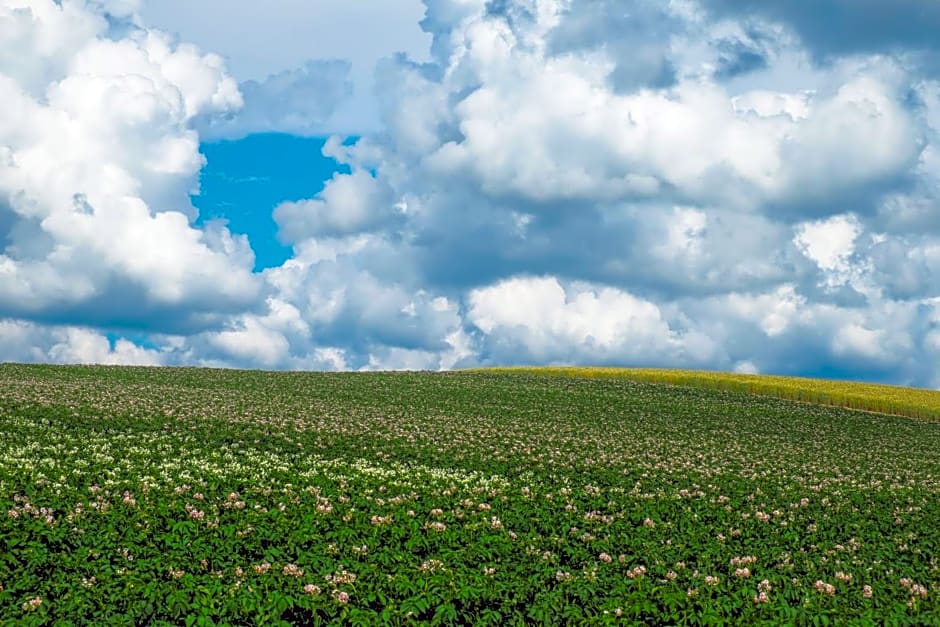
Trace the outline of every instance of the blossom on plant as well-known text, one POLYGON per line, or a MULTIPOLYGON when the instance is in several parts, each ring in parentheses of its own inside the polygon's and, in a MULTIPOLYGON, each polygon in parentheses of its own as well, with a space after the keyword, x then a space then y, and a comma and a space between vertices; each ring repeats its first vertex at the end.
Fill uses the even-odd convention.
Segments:
POLYGON ((282 570, 282 574, 286 576, 290 576, 299 578, 303 576, 304 571, 296 565, 291 563, 284 566, 282 570))
POLYGON ((819 592, 831 596, 835 594, 836 590, 834 586, 821 580, 817 580, 814 585, 814 588, 819 592))

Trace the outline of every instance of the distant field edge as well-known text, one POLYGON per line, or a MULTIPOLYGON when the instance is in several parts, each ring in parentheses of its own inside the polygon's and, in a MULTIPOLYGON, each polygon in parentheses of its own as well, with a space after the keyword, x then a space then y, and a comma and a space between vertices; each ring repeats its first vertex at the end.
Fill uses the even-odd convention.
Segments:
POLYGON ((571 377, 619 379, 741 392, 796 401, 934 421, 940 421, 940 391, 891 385, 785 376, 743 374, 713 371, 647 368, 587 367, 555 366, 551 367, 515 366, 468 369, 460 372, 519 373, 571 377))

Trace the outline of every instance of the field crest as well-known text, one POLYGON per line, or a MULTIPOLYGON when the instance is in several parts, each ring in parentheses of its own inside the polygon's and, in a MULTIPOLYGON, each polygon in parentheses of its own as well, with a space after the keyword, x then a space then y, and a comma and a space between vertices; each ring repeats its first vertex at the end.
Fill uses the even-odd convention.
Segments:
POLYGON ((571 377, 624 379, 719 390, 735 391, 784 399, 872 412, 932 420, 940 420, 940 391, 909 387, 847 381, 783 376, 744 374, 695 370, 643 368, 550 367, 521 367, 484 369, 480 371, 517 372, 571 377))

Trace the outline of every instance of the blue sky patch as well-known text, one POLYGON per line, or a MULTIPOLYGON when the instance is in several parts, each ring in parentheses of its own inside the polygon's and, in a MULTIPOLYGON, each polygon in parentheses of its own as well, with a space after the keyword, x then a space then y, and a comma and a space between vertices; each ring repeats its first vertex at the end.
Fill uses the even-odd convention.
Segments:
POLYGON ((212 219, 226 219, 232 233, 247 234, 255 256, 255 270, 278 266, 291 257, 291 248, 277 241, 277 226, 271 215, 275 207, 284 201, 296 201, 316 196, 335 172, 348 173, 350 169, 321 153, 327 138, 311 138, 282 134, 256 134, 244 138, 202 144, 201 151, 208 159, 200 178, 200 193, 191 198, 198 211, 197 227, 212 219))

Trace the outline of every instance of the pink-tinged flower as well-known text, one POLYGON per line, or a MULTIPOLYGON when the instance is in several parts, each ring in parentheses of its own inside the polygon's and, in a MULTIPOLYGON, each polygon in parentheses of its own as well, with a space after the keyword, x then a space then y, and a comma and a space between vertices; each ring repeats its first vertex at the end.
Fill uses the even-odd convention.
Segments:
POLYGON ((304 572, 301 568, 294 564, 288 564, 283 567, 282 572, 285 576, 290 576, 299 578, 303 576, 304 572))
POLYGON ((644 566, 637 566, 631 570, 626 573, 626 576, 631 579, 642 578, 646 574, 647 570, 644 566))
POLYGON ((761 590, 753 599, 753 603, 758 604, 767 603, 769 600, 767 593, 761 590))
POLYGON ((706 585, 713 586, 720 584, 720 579, 716 576, 707 576, 704 578, 704 582, 706 585))
POLYGON ((612 558, 609 554, 605 553, 600 553, 598 557, 599 560, 603 562, 608 563, 612 562, 612 558))
POLYGON ((656 526, 654 521, 650 518, 645 518, 643 524, 645 527, 649 528, 653 528, 656 526))
POLYGON ((333 598, 338 602, 342 604, 347 604, 350 599, 350 595, 346 591, 336 590, 333 593, 333 598))
POLYGON ((865 598, 872 598, 873 594, 873 591, 871 586, 867 584, 863 586, 862 592, 862 596, 865 598))
POLYGON ((263 574, 268 572, 271 568, 271 564, 267 562, 264 562, 253 566, 253 569, 256 574, 263 574))
POLYGON ((316 595, 320 594, 321 590, 319 587, 313 584, 306 584, 303 588, 305 594, 311 595, 316 595))
POLYGON ((337 586, 354 583, 358 577, 353 573, 344 570, 340 570, 333 574, 327 575, 325 578, 327 582, 331 583, 335 586, 337 586))
POLYGON ((765 579, 758 584, 758 590, 761 592, 770 592, 772 588, 769 580, 765 579))
POLYGON ((42 598, 37 596, 32 598, 24 603, 23 603, 22 607, 23 611, 33 611, 37 609, 42 603, 42 598))
POLYGON ((820 580, 817 580, 814 585, 814 587, 819 593, 825 594, 829 596, 833 596, 836 591, 835 587, 831 584, 824 582, 820 580))
POLYGON ((573 575, 569 572, 561 570, 558 570, 555 575, 556 581, 561 582, 567 581, 572 579, 573 575))

